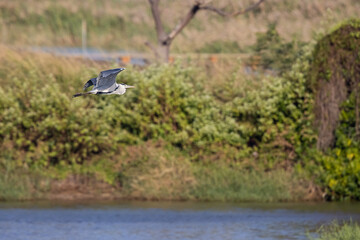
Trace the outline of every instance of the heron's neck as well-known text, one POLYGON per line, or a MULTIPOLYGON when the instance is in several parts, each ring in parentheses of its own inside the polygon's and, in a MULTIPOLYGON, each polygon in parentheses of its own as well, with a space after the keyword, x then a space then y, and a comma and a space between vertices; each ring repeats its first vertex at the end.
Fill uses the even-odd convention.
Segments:
POLYGON ((126 88, 122 85, 121 84, 117 84, 117 88, 115 92, 115 94, 117 94, 121 95, 125 93, 126 92, 126 88))

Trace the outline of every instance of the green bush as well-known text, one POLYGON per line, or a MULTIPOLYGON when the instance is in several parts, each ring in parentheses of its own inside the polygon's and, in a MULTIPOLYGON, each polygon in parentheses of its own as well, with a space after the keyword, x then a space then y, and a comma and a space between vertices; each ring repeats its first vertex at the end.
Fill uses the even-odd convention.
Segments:
POLYGON ((213 153, 212 145, 220 148, 225 145, 237 148, 242 146, 245 142, 242 137, 235 121, 224 113, 211 95, 204 90, 201 83, 195 77, 196 71, 189 69, 183 70, 178 66, 171 66, 151 67, 141 72, 129 69, 120 75, 120 79, 126 79, 127 83, 135 85, 135 89, 128 90, 125 96, 88 97, 84 98, 71 99, 71 95, 75 92, 75 85, 80 91, 82 83, 93 76, 90 72, 85 79, 80 79, 78 70, 65 76, 64 69, 53 69, 53 73, 47 74, 45 69, 53 68, 52 63, 45 63, 41 57, 37 59, 32 56, 22 58, 10 52, 8 57, 3 59, 3 64, 0 71, 4 77, 3 86, 8 86, 7 91, 0 87, 0 136, 2 147, 11 146, 13 157, 21 164, 40 167, 48 165, 81 163, 103 152, 115 152, 121 144, 135 144, 152 139, 164 139, 175 146, 188 152, 213 153))
POLYGON ((312 94, 306 87, 307 77, 312 50, 311 45, 305 49, 303 54, 288 72, 281 77, 267 77, 258 88, 248 92, 244 97, 238 97, 228 104, 232 115, 244 131, 248 145, 254 147, 264 154, 260 155, 265 157, 265 162, 269 161, 269 167, 273 167, 276 162, 282 162, 285 160, 299 160, 304 150, 312 146, 316 143, 316 134, 312 128, 313 113, 312 110, 313 99, 312 94))
POLYGON ((336 141, 335 146, 325 155, 318 155, 317 160, 321 166, 319 169, 321 176, 321 180, 327 188, 328 199, 332 199, 347 198, 360 200, 360 139, 356 136, 355 109, 355 94, 352 94, 348 100, 343 105, 340 115, 340 124, 335 133, 336 141))
POLYGON ((71 99, 71 95, 77 91, 88 78, 93 77, 97 71, 93 69, 89 71, 82 68, 71 70, 73 63, 59 62, 34 55, 24 56, 18 55, 8 50, 8 55, 1 60, 0 73, 3 78, 1 91, 0 102, 0 137, 3 149, 7 146, 11 146, 12 157, 21 164, 40 167, 61 164, 82 163, 101 153, 115 153, 121 145, 131 145, 154 139, 162 139, 190 155, 193 160, 211 161, 215 160, 226 161, 245 161, 251 164, 252 153, 259 150, 267 168, 277 167, 273 164, 285 157, 272 155, 271 146, 279 147, 279 155, 286 146, 300 152, 303 145, 313 141, 308 125, 311 120, 309 111, 311 99, 303 85, 307 62, 302 60, 286 78, 267 78, 261 88, 250 91, 242 98, 238 97, 224 104, 219 102, 204 88, 205 84, 204 80, 198 77, 196 69, 183 69, 177 65, 152 66, 142 71, 136 71, 130 68, 119 75, 120 80, 136 86, 123 96, 90 96, 82 98, 71 99), (290 144, 278 143, 279 138, 290 144))
POLYGON ((281 37, 276 29, 276 24, 270 24, 267 31, 264 33, 257 33, 257 39, 255 44, 251 47, 252 53, 252 58, 259 57, 260 60, 259 65, 264 69, 270 69, 275 71, 281 74, 291 69, 292 65, 295 63, 297 58, 303 54, 302 51, 304 44, 306 43, 294 40, 287 42, 281 37))
POLYGON ((145 141, 151 139, 155 139, 162 138, 179 147, 185 149, 194 147, 205 148, 210 144, 217 143, 224 143, 236 146, 240 146, 244 142, 241 135, 237 134, 238 127, 235 121, 231 118, 226 116, 214 99, 209 93, 205 91, 202 84, 193 76, 196 76, 196 71, 191 69, 182 70, 179 66, 163 66, 161 67, 150 67, 141 73, 137 73, 130 70, 122 75, 122 77, 136 86, 136 89, 128 91, 126 97, 122 98, 120 102, 117 98, 113 100, 105 108, 106 112, 113 113, 109 117, 113 128, 120 127, 129 133, 136 136, 145 141))

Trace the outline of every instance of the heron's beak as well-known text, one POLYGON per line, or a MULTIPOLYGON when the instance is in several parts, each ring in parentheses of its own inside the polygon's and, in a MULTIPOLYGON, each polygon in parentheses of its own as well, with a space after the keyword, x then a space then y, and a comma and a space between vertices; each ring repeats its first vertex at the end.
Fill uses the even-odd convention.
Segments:
POLYGON ((131 86, 127 85, 126 88, 135 88, 135 86, 131 86))

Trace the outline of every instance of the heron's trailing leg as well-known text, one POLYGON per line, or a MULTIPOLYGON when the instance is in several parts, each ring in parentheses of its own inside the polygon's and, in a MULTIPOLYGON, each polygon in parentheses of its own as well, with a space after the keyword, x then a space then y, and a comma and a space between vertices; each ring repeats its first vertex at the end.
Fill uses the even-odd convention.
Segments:
POLYGON ((93 94, 95 93, 90 92, 87 92, 83 93, 78 93, 73 95, 73 98, 85 95, 93 94))

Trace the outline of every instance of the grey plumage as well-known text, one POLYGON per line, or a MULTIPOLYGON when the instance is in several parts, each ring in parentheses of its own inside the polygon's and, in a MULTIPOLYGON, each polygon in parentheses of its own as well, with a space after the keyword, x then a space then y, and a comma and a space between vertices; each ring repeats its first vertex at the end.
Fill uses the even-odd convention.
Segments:
POLYGON ((101 94, 116 94, 121 95, 125 93, 127 88, 134 88, 134 86, 130 86, 125 84, 117 84, 116 81, 116 77, 121 71, 126 70, 123 68, 115 68, 117 69, 112 69, 100 72, 100 74, 95 78, 93 78, 87 81, 82 89, 85 90, 90 86, 94 86, 92 90, 88 92, 75 94, 73 97, 77 97, 85 95, 94 94, 98 95, 101 94))
POLYGON ((91 79, 87 82, 85 84, 83 88, 83 90, 86 90, 87 88, 96 84, 96 78, 93 78, 91 79))

